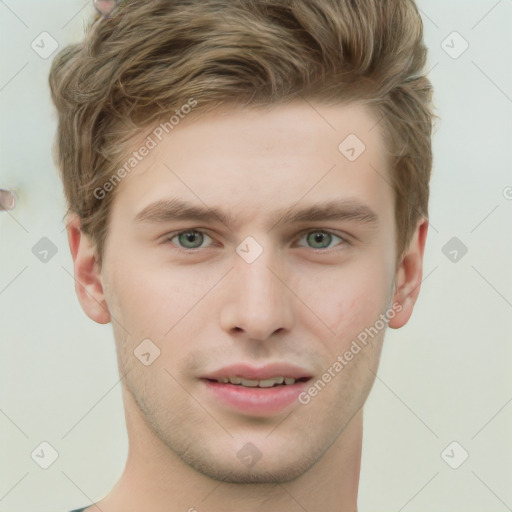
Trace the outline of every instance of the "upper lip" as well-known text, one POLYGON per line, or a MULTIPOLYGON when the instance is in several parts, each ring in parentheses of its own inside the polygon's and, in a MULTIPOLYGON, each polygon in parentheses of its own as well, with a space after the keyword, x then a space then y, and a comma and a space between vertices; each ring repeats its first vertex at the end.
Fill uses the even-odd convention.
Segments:
POLYGON ((304 369, 287 363, 272 363, 261 366, 256 366, 242 363, 240 364, 235 364, 221 368, 201 377, 205 379, 217 380, 223 378, 236 376, 247 379, 258 380, 262 380, 278 376, 289 377, 296 379, 311 377, 311 373, 304 369))

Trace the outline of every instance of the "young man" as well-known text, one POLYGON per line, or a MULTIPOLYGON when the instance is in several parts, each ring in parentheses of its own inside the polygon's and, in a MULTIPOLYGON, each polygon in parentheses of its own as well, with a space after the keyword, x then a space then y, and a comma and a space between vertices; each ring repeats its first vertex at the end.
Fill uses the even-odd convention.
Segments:
POLYGON ((66 222, 80 304, 93 321, 113 324, 129 440, 129 453, 124 473, 110 493, 85 510, 106 512, 249 511, 356 511, 362 440, 362 409, 374 381, 386 327, 401 328, 409 319, 421 285, 431 165, 432 88, 423 71, 426 59, 420 14, 412 0, 137 0, 124 2, 115 13, 96 17, 83 42, 64 49, 52 64, 50 83, 59 118, 56 153, 69 206, 66 222))

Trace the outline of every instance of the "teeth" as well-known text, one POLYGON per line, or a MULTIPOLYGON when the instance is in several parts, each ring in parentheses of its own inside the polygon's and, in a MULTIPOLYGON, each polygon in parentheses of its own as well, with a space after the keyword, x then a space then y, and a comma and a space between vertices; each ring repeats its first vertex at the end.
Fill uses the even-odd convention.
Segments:
POLYGON ((228 383, 250 387, 258 387, 267 388, 272 387, 277 384, 278 385, 284 384, 289 385, 296 383, 296 379, 288 377, 279 376, 261 380, 244 379, 237 376, 232 376, 234 377, 221 378, 217 381, 224 383, 228 383))
POLYGON ((259 381, 259 387, 271 387, 275 384, 282 384, 285 378, 281 377, 275 377, 273 378, 265 379, 259 381))
POLYGON ((257 387, 259 382, 258 380, 243 379, 242 377, 240 384, 248 387, 257 387))

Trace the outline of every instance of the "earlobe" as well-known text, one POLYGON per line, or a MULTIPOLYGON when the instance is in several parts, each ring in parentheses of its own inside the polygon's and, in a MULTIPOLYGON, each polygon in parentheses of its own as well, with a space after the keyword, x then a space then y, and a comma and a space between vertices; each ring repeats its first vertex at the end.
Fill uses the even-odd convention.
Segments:
POLYGON ((81 305, 85 313, 93 320, 101 324, 105 324, 110 322, 111 318, 104 295, 103 285, 101 279, 101 270, 97 260, 97 255, 95 247, 90 237, 81 232, 80 218, 77 214, 71 213, 66 216, 66 227, 69 245, 74 265, 74 269, 75 289, 81 305))
POLYGON ((397 267, 395 278, 395 290, 393 296, 393 303, 397 303, 401 305, 401 309, 389 322, 389 327, 397 329, 403 326, 409 321, 420 290, 423 273, 423 259, 426 240, 428 229, 428 220, 423 218, 418 223, 412 238, 397 267))

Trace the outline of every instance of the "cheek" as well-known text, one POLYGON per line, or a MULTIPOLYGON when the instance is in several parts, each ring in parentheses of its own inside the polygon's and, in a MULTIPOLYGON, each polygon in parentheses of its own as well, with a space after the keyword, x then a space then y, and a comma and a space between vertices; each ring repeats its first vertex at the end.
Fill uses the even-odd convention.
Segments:
MULTIPOLYGON (((162 283, 162 275, 158 280, 155 273, 148 272, 138 261, 125 262, 120 258, 110 276, 109 294, 108 301, 111 312, 128 331, 135 335, 139 332, 146 331, 148 326, 156 327, 165 310, 170 306, 162 301, 162 290, 167 289, 166 299, 173 297, 177 292, 177 284, 173 287, 172 283, 162 283)), ((151 328, 152 333, 160 332, 158 330, 151 328)), ((169 316, 168 321, 173 320, 169 316)))
POLYGON ((111 301, 115 306, 119 321, 135 336, 143 335, 151 338, 160 339, 175 325, 196 316, 201 309, 197 307, 209 290, 213 288, 222 272, 196 268, 182 268, 155 262, 151 264, 144 263, 144 259, 133 258, 130 262, 118 265, 113 271, 111 288, 115 291, 111 301), (131 272, 127 269, 136 269, 131 272))
POLYGON ((316 312, 335 334, 345 341, 349 341, 368 326, 373 325, 380 314, 384 313, 389 304, 391 293, 392 274, 381 261, 374 261, 373 265, 361 264, 339 269, 329 274, 324 274, 317 282, 315 286, 320 292, 311 299, 315 306, 311 308, 316 312))

